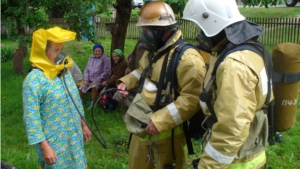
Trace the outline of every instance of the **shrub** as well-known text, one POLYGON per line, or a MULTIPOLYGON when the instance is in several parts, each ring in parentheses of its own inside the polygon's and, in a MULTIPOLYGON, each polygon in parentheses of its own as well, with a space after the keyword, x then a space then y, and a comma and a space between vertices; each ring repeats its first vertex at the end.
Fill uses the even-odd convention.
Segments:
POLYGON ((131 13, 131 18, 138 18, 139 10, 132 10, 131 13))
POLYGON ((12 60, 13 58, 13 51, 16 50, 11 47, 1 47, 1 62, 5 62, 9 60, 12 60))

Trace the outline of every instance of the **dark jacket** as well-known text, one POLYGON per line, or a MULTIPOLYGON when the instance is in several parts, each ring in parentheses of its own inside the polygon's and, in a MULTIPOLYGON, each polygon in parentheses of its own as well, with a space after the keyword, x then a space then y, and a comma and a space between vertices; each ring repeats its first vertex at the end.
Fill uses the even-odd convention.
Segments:
POLYGON ((115 63, 113 64, 113 68, 111 70, 110 76, 106 79, 107 87, 106 89, 112 88, 116 88, 117 87, 116 84, 117 79, 118 79, 124 76, 125 75, 125 71, 128 65, 127 61, 126 60, 126 59, 125 60, 123 56, 122 56, 117 64, 115 63))
POLYGON ((139 68, 139 61, 141 58, 145 50, 141 48, 138 47, 141 41, 142 40, 139 40, 136 45, 133 52, 132 53, 132 58, 130 62, 129 61, 128 66, 130 69, 132 71, 138 68, 139 68))

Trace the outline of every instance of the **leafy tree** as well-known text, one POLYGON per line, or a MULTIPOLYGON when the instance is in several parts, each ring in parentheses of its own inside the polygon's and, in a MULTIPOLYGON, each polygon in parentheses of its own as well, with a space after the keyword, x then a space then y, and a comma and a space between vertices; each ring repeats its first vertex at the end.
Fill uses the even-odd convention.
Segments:
POLYGON ((5 28, 9 28, 8 34, 10 38, 14 39, 12 40, 18 40, 17 39, 21 41, 26 42, 25 35, 25 29, 26 27, 33 28, 33 27, 40 28, 48 24, 48 20, 47 18, 40 6, 44 2, 40 0, 23 1, 15 0, 1 0, 1 6, 2 10, 1 15, 1 19, 2 23, 4 23, 5 28))
MULTIPOLYGON (((24 57, 27 48, 26 46, 31 44, 31 36, 25 36, 25 28, 29 28, 35 30, 41 28, 49 28, 48 19, 48 13, 52 12, 52 16, 62 17, 63 15, 69 27, 69 29, 77 33, 77 39, 81 39, 82 35, 83 36, 87 37, 89 41, 95 42, 93 25, 89 24, 89 19, 96 12, 91 10, 92 6, 93 0, 20 0, 1 0, 1 22, 4 24, 5 28, 9 28, 8 33, 8 37, 13 40, 17 40, 19 42, 19 46, 15 53, 17 53, 20 58, 24 57)), ((101 5, 101 9, 107 10, 108 8, 104 6, 111 4, 111 0, 104 0, 97 2, 97 5, 101 5)))
POLYGON ((32 28, 34 27, 39 28, 45 26, 47 23, 47 18, 41 7, 43 3, 47 3, 47 1, 37 0, 31 0, 28 2, 27 0, 23 1, 15 0, 1 0, 1 9, 2 7, 1 16, 1 21, 8 30, 8 34, 10 38, 14 40, 18 40, 19 44, 18 49, 15 50, 13 59, 14 67, 15 72, 19 74, 23 74, 23 60, 25 53, 27 50, 27 44, 31 43, 31 38, 25 37, 25 28, 32 28))
POLYGON ((176 14, 180 16, 180 18, 183 14, 183 11, 186 4, 188 0, 167 0, 163 1, 170 5, 173 10, 174 14, 176 14))
POLYGON ((112 6, 116 9, 116 13, 115 24, 112 36, 112 41, 111 48, 112 50, 118 48, 122 50, 122 51, 124 50, 124 46, 128 24, 130 20, 132 7, 131 4, 131 0, 116 0, 116 3, 112 6))
POLYGON ((47 13, 51 13, 52 17, 64 18, 69 28, 68 29, 77 33, 77 39, 80 40, 82 39, 82 36, 86 37, 89 41, 96 42, 94 34, 94 28, 92 24, 90 24, 90 18, 94 18, 93 17, 96 12, 96 11, 92 10, 93 1, 91 0, 50 0, 46 6, 44 6, 44 7, 47 12, 47 13))
POLYGON ((113 5, 115 1, 113 0, 102 0, 100 1, 96 1, 96 13, 104 16, 112 16, 112 11, 113 5))

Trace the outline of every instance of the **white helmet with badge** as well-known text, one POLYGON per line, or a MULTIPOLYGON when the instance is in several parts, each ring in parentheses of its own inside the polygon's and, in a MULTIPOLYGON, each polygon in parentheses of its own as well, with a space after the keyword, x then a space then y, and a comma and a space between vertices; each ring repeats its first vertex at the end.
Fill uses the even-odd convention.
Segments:
POLYGON ((195 22, 201 29, 205 34, 207 37, 211 37, 216 35, 223 30, 223 29, 232 24, 240 21, 245 20, 245 17, 241 15, 239 11, 235 0, 189 0, 186 5, 183 14, 183 19, 189 20, 195 22))

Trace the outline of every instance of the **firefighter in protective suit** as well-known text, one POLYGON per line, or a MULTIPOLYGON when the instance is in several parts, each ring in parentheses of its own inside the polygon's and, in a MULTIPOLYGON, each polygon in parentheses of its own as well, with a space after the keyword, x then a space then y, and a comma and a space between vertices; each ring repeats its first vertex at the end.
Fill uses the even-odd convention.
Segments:
MULTIPOLYGON (((206 70, 204 61, 198 52, 194 48, 189 48, 183 53, 176 69, 176 75, 178 79, 178 97, 174 100, 169 102, 164 105, 160 105, 159 109, 152 114, 151 121, 146 127, 147 136, 143 139, 133 134, 129 149, 129 168, 132 169, 172 168, 180 169, 185 168, 186 164, 184 148, 185 144, 185 139, 182 126, 182 123, 194 115, 200 109, 199 100, 199 95, 202 89, 202 84, 206 70), (172 128, 174 135, 172 140, 172 128)), ((179 25, 176 21, 173 11, 169 5, 160 1, 145 4, 139 14, 139 19, 137 24, 142 32, 143 46, 146 50, 139 62, 139 68, 127 75, 117 81, 118 90, 129 90, 137 87, 142 73, 147 66, 152 62, 149 72, 149 76, 145 80, 141 94, 142 99, 151 107, 154 106, 155 97, 158 97, 156 84, 159 80, 163 66, 163 61, 167 56, 168 64, 173 55, 175 48, 170 48, 182 35, 181 31, 178 27, 179 25), (162 55, 157 61, 153 61, 158 55, 162 55)), ((120 96, 127 97, 127 91, 119 91, 120 96)))
MULTIPOLYGON (((268 91, 268 80, 264 61, 261 56, 250 50, 238 50, 238 51, 228 54, 217 69, 214 82, 208 91, 212 94, 211 102, 217 119, 206 133, 203 145, 203 154, 198 164, 198 168, 241 168, 245 169, 262 167, 266 162, 265 148, 267 143, 268 131, 268 126, 267 115, 262 111, 268 91)), ((226 45, 230 43, 237 45, 246 42, 257 41, 263 32, 262 28, 256 24, 248 21, 240 14, 235 0, 189 0, 185 7, 183 14, 183 19, 189 20, 195 22, 201 29, 200 35, 201 39, 200 43, 208 49, 219 54, 223 51, 226 45)), ((207 107, 207 104, 200 102, 202 108, 204 112, 208 116, 212 114, 207 107)), ((205 82, 205 87, 209 84, 205 82)))

